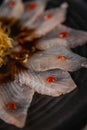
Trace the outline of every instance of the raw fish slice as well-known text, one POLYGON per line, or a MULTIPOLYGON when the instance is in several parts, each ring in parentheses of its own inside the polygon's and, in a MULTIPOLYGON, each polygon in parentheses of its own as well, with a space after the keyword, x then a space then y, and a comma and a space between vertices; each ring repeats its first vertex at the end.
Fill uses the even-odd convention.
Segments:
MULTIPOLYGON (((60 38, 67 41, 68 42, 66 42, 69 47, 72 48, 76 48, 74 47, 85 45, 83 44, 87 43, 87 32, 79 30, 73 29, 69 27, 67 27, 63 25, 59 25, 59 26, 47 35, 42 39, 42 43, 38 43, 37 46, 37 48, 40 48, 40 45, 42 50, 43 49, 47 49, 49 46, 49 48, 55 45, 54 43, 55 41, 57 46, 58 45, 60 40, 59 38, 60 38), (47 46, 45 42, 49 43, 48 44, 48 46, 47 46), (43 40, 45 44, 41 45, 43 43, 43 40), (51 44, 50 42, 51 40, 51 44)), ((64 46, 65 44, 64 45, 62 41, 61 44, 62 45, 64 46)))
MULTIPOLYGON (((38 38, 45 35, 54 29, 56 26, 65 21, 66 15, 68 4, 67 3, 63 3, 60 7, 55 9, 51 9, 47 11, 43 14, 42 13, 42 17, 41 15, 38 20, 36 20, 34 24, 30 27, 28 28, 35 30, 25 38, 27 39, 25 40, 31 40, 35 38, 38 38)), ((26 26, 27 28, 29 27, 27 26, 26 26)))
POLYGON ((35 32, 36 35, 41 36, 45 35, 46 34, 52 30, 59 24, 65 21, 66 17, 66 15, 68 4, 67 3, 63 3, 59 8, 53 9, 50 10, 44 13, 41 18, 38 19, 37 22, 35 22, 34 26, 33 24, 34 28, 37 28, 35 32))
POLYGON ((18 80, 20 79, 16 79, 15 81, 2 85, 0 85, 0 119, 4 120, 7 123, 12 124, 18 127, 22 127, 26 124, 25 123, 26 120, 28 107, 29 107, 32 100, 32 99, 34 92, 33 90, 25 85, 21 85, 18 80))
POLYGON ((54 46, 62 46, 69 47, 68 44, 69 44, 67 40, 59 38, 52 38, 51 40, 51 38, 47 40, 39 40, 35 46, 37 49, 41 50, 45 50, 50 48, 54 46))
POLYGON ((28 71, 28 73, 25 72, 24 74, 24 72, 20 75, 20 79, 19 77, 21 83, 23 84, 23 83, 30 87, 39 93, 42 94, 53 96, 59 96, 63 94, 69 93, 70 92, 76 88, 76 86, 69 73, 61 70, 52 70, 48 71, 42 72, 28 71))
POLYGON ((22 18, 20 23, 21 25, 31 27, 31 26, 35 21, 43 12, 45 8, 47 0, 42 1, 44 0, 35 0, 37 1, 30 2, 26 2, 25 5, 25 11, 22 18))
POLYGON ((68 71, 75 71, 81 68, 82 66, 87 68, 87 58, 82 57, 72 52, 72 51, 65 47, 61 46, 56 46, 54 47, 49 49, 45 51, 43 51, 33 55, 29 60, 27 64, 27 66, 31 69, 35 70, 36 71, 44 71, 52 69, 60 69, 68 71))
POLYGON ((24 11, 24 6, 22 0, 4 0, 4 1, 0 8, 0 17, 13 18, 19 19, 22 15, 24 11))

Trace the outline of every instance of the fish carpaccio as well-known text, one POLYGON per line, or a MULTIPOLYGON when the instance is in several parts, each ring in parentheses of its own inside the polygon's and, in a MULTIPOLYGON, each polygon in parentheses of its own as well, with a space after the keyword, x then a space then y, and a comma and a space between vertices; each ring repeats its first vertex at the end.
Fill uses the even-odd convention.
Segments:
POLYGON ((37 49, 41 50, 45 50, 54 46, 58 46, 58 45, 70 47, 68 48, 75 48, 75 47, 84 45, 87 41, 87 32, 85 31, 84 31, 73 29, 69 27, 67 27, 63 25, 58 25, 57 28, 56 28, 51 32, 45 36, 45 37, 38 41, 37 46, 36 44, 37 49))
POLYGON ((73 29, 62 24, 66 19, 68 4, 63 2, 60 6, 61 7, 45 10, 47 2, 47 0, 34 0, 31 2, 25 2, 24 4, 22 0, 4 0, 0 8, 0 19, 3 25, 8 24, 12 32, 11 31, 10 35, 13 40, 12 42, 13 48, 9 50, 8 56, 5 57, 6 64, 1 66, 0 71, 0 119, 4 120, 7 123, 12 124, 18 127, 22 128, 25 124, 28 109, 32 100, 34 93, 37 92, 41 94, 47 95, 55 97, 65 94, 69 93, 74 90, 77 86, 70 75, 69 71, 70 72, 76 71, 82 67, 87 68, 87 58, 80 56, 72 51, 71 48, 75 48, 75 47, 84 45, 87 41, 87 32, 80 30, 73 29), (16 34, 13 33, 16 27, 18 33, 16 34), (20 38, 21 40, 23 42, 20 42, 20 38), (16 64, 16 68, 14 67, 16 64))
POLYGON ((42 52, 38 52, 38 53, 33 55, 29 60, 27 63, 28 68, 32 69, 36 71, 44 71, 52 69, 60 69, 68 71, 75 71, 82 67, 82 66, 87 68, 86 63, 87 65, 87 58, 82 57, 72 52, 72 51, 65 47, 61 46, 55 46, 47 50, 42 52))

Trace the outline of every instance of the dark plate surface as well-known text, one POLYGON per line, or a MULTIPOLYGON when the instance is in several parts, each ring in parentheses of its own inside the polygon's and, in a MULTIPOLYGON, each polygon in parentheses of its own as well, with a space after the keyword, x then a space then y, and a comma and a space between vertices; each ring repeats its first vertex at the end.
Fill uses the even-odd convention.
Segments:
MULTIPOLYGON (((55 98, 47 96, 40 95, 36 93, 35 93, 30 109, 29 107, 28 115, 26 123, 26 125, 22 130, 73 130, 77 129, 78 130, 82 130, 82 127, 86 124, 87 120, 87 69, 80 69, 80 70, 71 74, 75 82, 78 86, 78 89, 77 89, 71 93, 64 96, 59 97, 55 98)), ((67 15, 67 19, 65 23, 66 25, 74 28, 83 30, 87 31, 87 1, 85 0, 66 0, 69 4, 68 12, 67 15)), ((82 56, 87 57, 87 45, 84 45, 84 46, 76 48, 73 51, 78 54, 82 56)), ((11 125, 9 125, 0 120, 0 130, 20 130, 20 129, 15 127, 11 125)), ((47 9, 48 8, 50 8, 59 6, 63 1, 64 0, 50 0, 48 3, 47 9)))

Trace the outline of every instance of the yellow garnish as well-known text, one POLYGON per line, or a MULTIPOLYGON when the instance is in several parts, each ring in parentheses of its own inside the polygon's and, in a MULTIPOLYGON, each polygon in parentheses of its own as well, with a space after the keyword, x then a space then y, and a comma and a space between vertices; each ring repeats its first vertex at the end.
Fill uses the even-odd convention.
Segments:
POLYGON ((0 67, 2 62, 3 64, 3 59, 8 53, 9 49, 13 47, 12 44, 12 39, 8 37, 8 35, 3 31, 4 30, 0 28, 0 67))

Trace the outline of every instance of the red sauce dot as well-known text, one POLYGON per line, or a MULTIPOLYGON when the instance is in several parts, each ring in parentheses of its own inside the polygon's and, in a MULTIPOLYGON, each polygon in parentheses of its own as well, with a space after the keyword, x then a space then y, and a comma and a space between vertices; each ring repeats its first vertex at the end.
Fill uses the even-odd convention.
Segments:
POLYGON ((10 1, 8 5, 11 9, 12 8, 16 5, 15 1, 10 1))
POLYGON ((59 34, 58 37, 62 38, 66 38, 70 36, 70 33, 67 32, 63 32, 59 34))
POLYGON ((31 11, 35 9, 36 9, 37 5, 37 3, 33 3, 27 6, 27 10, 31 11))
POLYGON ((58 56, 58 59, 61 60, 66 60, 68 58, 65 56, 58 56))
POLYGON ((13 102, 7 104, 7 109, 12 110, 16 110, 18 107, 19 106, 15 103, 11 103, 13 102))
POLYGON ((51 76, 47 78, 47 82, 55 82, 56 80, 56 78, 52 76, 51 76))
POLYGON ((52 18, 53 16, 53 15, 49 13, 50 14, 46 14, 44 17, 45 20, 48 20, 52 18))

